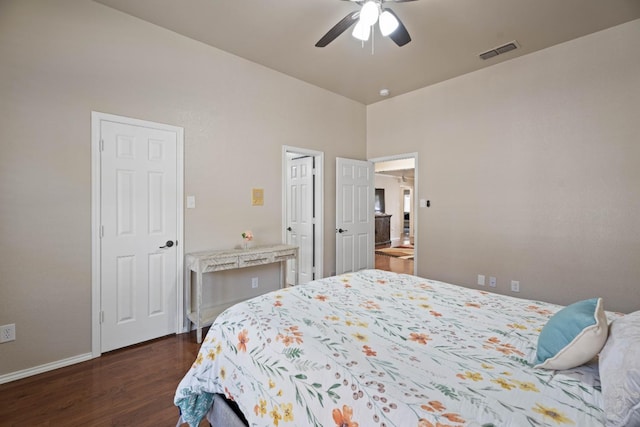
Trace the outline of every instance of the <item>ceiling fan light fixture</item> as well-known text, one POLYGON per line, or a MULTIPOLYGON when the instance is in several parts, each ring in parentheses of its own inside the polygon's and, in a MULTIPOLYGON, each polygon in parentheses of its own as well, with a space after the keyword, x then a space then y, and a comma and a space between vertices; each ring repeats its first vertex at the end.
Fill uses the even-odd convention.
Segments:
POLYGON ((371 26, 367 25, 362 22, 361 18, 356 24, 352 32, 352 36, 357 39, 363 41, 368 41, 370 34, 371 26))
POLYGON ((371 26, 375 24, 378 20, 379 16, 379 7, 377 3, 373 0, 368 0, 362 7, 360 13, 360 20, 364 25, 371 26))
POLYGON ((387 36, 394 32, 398 28, 399 24, 398 20, 394 15, 387 10, 384 10, 379 17, 379 25, 382 36, 387 36))
MULTIPOLYGON (((411 41, 411 37, 401 20, 392 9, 383 7, 383 3, 393 1, 399 3, 409 2, 415 0, 349 0, 361 6, 359 10, 352 11, 343 18, 336 24, 323 36, 318 41, 315 46, 321 48, 325 47, 348 29, 354 27, 351 35, 364 43, 372 37, 371 33, 376 22, 378 22, 380 31, 383 36, 388 36, 397 46, 402 47, 411 41)), ((372 44, 372 55, 373 53, 373 42, 372 44)))

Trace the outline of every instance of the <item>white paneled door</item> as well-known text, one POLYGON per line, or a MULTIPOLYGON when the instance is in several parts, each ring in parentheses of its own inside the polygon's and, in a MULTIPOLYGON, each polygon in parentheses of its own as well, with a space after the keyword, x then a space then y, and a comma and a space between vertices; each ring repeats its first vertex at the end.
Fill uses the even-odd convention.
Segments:
POLYGON ((336 274, 340 274, 374 267, 374 172, 373 163, 365 161, 340 158, 336 159, 336 274))
POLYGON ((287 243, 299 246, 299 271, 295 272, 295 263, 289 262, 287 283, 294 283, 303 284, 313 280, 314 246, 314 188, 313 157, 307 156, 293 159, 288 163, 287 190, 287 243), (293 279, 298 273, 298 282, 293 279))
POLYGON ((177 244, 178 228, 177 213, 177 135, 175 131, 112 121, 102 120, 100 125, 101 151, 100 155, 101 187, 100 211, 101 223, 100 291, 101 351, 104 352, 177 332, 177 244))

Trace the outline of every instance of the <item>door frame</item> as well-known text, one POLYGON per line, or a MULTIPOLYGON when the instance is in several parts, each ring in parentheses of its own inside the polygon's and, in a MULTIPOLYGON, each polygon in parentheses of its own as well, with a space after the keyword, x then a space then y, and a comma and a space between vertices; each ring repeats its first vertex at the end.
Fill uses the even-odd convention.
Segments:
POLYGON ((283 243, 287 241, 287 189, 288 185, 287 160, 288 153, 292 153, 314 157, 315 180, 314 203, 315 208, 314 246, 314 279, 319 279, 324 277, 323 273, 324 269, 324 152, 285 145, 282 145, 282 152, 282 239, 283 243))
POLYGON ((176 133, 176 233, 176 249, 176 333, 182 333, 184 313, 183 271, 184 245, 184 217, 183 212, 184 202, 184 128, 176 126, 99 112, 91 111, 91 249, 91 264, 92 268, 91 291, 92 300, 91 309, 91 328, 92 358, 99 357, 101 353, 101 325, 100 321, 101 301, 101 244, 100 232, 102 220, 101 215, 101 137, 101 122, 107 121, 136 126, 140 126, 169 131, 176 133))
POLYGON ((414 236, 414 275, 418 276, 418 268, 417 270, 419 250, 418 225, 419 223, 418 219, 419 213, 418 206, 419 208, 418 191, 419 179, 418 156, 418 152, 414 152, 410 153, 400 154, 367 159, 374 163, 397 160, 410 159, 414 159, 414 176, 413 199, 413 216, 410 220, 413 226, 414 236))

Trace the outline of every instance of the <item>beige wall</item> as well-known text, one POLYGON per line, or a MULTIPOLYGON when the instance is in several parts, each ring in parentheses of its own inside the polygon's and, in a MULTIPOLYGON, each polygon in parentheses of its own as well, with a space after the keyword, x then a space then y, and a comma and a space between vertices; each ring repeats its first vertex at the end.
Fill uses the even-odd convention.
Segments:
POLYGON ((281 241, 281 166, 282 144, 325 151, 325 275, 334 270, 335 157, 365 158, 365 106, 87 0, 2 0, 0 10, 0 324, 16 323, 18 341, 0 345, 0 375, 91 352, 91 197, 90 116, 92 110, 176 125, 185 128, 185 194, 197 196, 197 209, 185 211, 185 252, 238 245, 242 230, 253 229, 257 244, 281 241), (265 188, 265 207, 250 207, 250 188, 265 188))
POLYGON ((625 311, 640 310, 640 20, 635 21, 372 105, 367 108, 367 154, 369 158, 419 151, 419 198, 430 199, 433 207, 419 209, 419 243, 418 275, 475 287, 478 274, 497 276, 499 292, 509 293, 510 280, 520 280, 521 296, 566 304, 586 297, 603 296, 607 309, 625 311))

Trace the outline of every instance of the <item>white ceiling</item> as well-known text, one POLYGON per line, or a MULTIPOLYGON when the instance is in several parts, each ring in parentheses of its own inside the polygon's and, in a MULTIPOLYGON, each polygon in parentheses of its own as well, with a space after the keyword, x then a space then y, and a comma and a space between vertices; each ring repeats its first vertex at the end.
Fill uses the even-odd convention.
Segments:
POLYGON ((313 45, 334 25, 351 11, 358 10, 358 5, 350 1, 323 0, 95 0, 100 3, 315 85, 365 104, 383 100, 378 91, 386 87, 392 96, 407 92, 632 20, 640 18, 640 0, 422 0, 400 3, 389 1, 386 5, 398 15, 411 35, 412 41, 403 47, 397 47, 391 40, 376 34, 373 56, 371 42, 363 45, 351 36, 351 28, 324 48, 317 48, 313 45), (515 40, 520 48, 486 61, 479 59, 478 54, 515 40))

